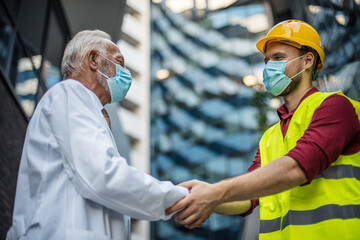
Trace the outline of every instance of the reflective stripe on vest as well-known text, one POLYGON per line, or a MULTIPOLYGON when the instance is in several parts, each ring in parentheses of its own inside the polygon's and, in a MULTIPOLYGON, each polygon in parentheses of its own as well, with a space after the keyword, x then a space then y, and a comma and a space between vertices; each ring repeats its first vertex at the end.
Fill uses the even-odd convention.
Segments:
POLYGON ((350 178, 355 178, 358 180, 360 180, 360 167, 358 167, 351 165, 331 165, 322 173, 315 178, 335 179, 350 178))
POLYGON ((284 229, 290 225, 306 225, 318 223, 326 220, 335 219, 347 219, 360 218, 360 205, 348 205, 342 206, 332 204, 334 205, 326 205, 313 210, 303 211, 297 211, 291 210, 283 217, 283 221, 281 223, 281 217, 275 219, 269 220, 260 220, 260 233, 268 233, 284 229), (289 222, 291 218, 291 223, 289 222))
MULTIPOLYGON (((275 240, 278 239, 314 239, 318 240, 325 239, 360 239, 360 152, 350 155, 342 155, 321 174, 314 179, 310 184, 293 188, 284 192, 260 198, 260 231, 259 238, 275 240), (333 238, 328 236, 337 235, 333 238)), ((344 96, 341 92, 335 93, 323 93, 317 92, 307 97, 299 106, 295 112, 291 120, 285 137, 283 137, 279 123, 267 130, 264 134, 260 142, 260 149, 261 167, 272 161, 287 154, 292 148, 296 146, 296 142, 301 138, 308 127, 315 111, 327 97, 333 94, 339 94, 344 96)), ((353 105, 359 117, 360 114, 360 103, 348 99, 353 105)))

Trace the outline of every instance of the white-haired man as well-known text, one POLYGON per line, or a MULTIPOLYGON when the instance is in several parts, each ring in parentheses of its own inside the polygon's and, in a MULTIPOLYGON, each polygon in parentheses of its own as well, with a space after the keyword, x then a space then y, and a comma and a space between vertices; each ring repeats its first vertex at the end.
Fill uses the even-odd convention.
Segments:
POLYGON ((7 239, 67 239, 72 240, 91 239, 104 240, 129 238, 130 217, 147 220, 166 219, 165 209, 188 194, 187 189, 174 185, 170 182, 160 181, 126 164, 126 160, 119 155, 110 127, 103 114, 105 104, 123 100, 131 84, 131 74, 125 67, 124 58, 120 50, 110 39, 109 35, 99 30, 79 32, 68 44, 65 50, 62 63, 62 73, 66 80, 56 85, 45 94, 39 103, 28 126, 19 172, 12 226, 7 235, 7 239))

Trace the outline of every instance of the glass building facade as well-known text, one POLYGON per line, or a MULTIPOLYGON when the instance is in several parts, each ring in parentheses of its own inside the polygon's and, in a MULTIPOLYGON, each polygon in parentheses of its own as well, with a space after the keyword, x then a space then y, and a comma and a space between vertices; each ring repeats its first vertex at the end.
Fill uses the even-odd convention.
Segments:
MULTIPOLYGON (((360 29, 359 1, 313 0, 296 1, 292 4, 287 1, 274 0, 262 1, 228 1, 230 5, 216 9, 210 9, 211 0, 201 5, 204 1, 190 1, 188 8, 175 7, 175 1, 163 0, 152 4, 151 21, 151 143, 151 173, 156 177, 178 183, 192 179, 198 179, 213 182, 245 173, 254 158, 262 132, 269 126, 278 121, 275 109, 281 104, 281 100, 267 94, 262 83, 263 57, 256 49, 255 44, 276 23, 289 18, 304 20, 315 27, 323 40, 326 56, 324 69, 318 73, 318 80, 313 84, 322 91, 336 91, 341 90, 350 97, 356 100, 360 99, 359 61, 360 57, 359 45, 360 29)), ((214 213, 199 229, 188 230, 174 221, 152 223, 152 239, 240 239, 243 234, 243 218, 236 216, 221 216, 214 213)))
POLYGON ((356 0, 339 1, 335 0, 323 0, 301 1, 300 7, 301 11, 294 11, 294 16, 308 22, 315 27, 318 31, 324 44, 325 52, 326 56, 325 60, 324 69, 318 73, 318 82, 320 90, 325 91, 336 91, 341 90, 349 97, 358 101, 360 100, 360 45, 358 44, 360 41, 360 1, 356 0))
POLYGON ((60 71, 61 60, 65 46, 72 34, 84 29, 91 29, 96 28, 105 30, 115 38, 119 38, 122 16, 124 12, 120 4, 124 5, 125 1, 112 0, 109 6, 94 0, 90 5, 89 1, 80 5, 78 1, 58 0, 0 0, 0 133, 0 234, 0 239, 5 239, 6 233, 11 225, 19 163, 28 122, 32 115, 36 105, 48 88, 59 82, 62 78, 60 71), (87 19, 93 18, 95 12, 98 17, 95 24, 87 19), (76 12, 76 14, 70 14, 69 9, 76 12), (82 10, 86 15, 77 14, 82 10), (101 21, 102 18, 112 22, 101 21), (116 28, 116 32, 109 31, 116 28))
POLYGON ((0 209, 0 239, 5 239, 6 233, 11 224, 16 185, 18 166, 20 159, 27 125, 37 103, 48 87, 61 79, 59 68, 63 49, 70 36, 59 1, 35 0, 31 1, 11 0, 0 0, 0 94, 1 98, 0 109, 0 137, 1 141, 0 148, 0 196, 1 200, 0 209))
MULTIPOLYGON (((269 28, 263 2, 256 1, 252 4, 203 13, 203 9, 193 9, 184 13, 174 13, 164 2, 152 5, 151 70, 151 174, 161 179, 178 183, 192 179, 197 179, 213 182, 245 173, 255 155, 261 133, 258 118, 260 114, 256 106, 257 99, 266 101, 267 95, 263 92, 257 93, 254 89, 264 89, 258 80, 262 73, 263 59, 253 43, 269 28), (255 17, 263 20, 258 24, 250 24, 255 17)), ((213 214, 198 230, 190 231, 172 221, 154 223, 152 227, 154 239, 240 239, 243 219, 235 216, 224 216, 213 214)), ((276 117, 269 115, 274 122, 276 117)))
POLYGON ((63 49, 70 36, 59 1, 48 2, 43 0, 30 1, 11 1, 1 0, 0 5, 1 16, 0 41, 0 65, 2 72, 8 80, 15 93, 18 98, 21 108, 28 118, 32 115, 36 104, 48 87, 61 80, 61 76, 59 68, 63 49))

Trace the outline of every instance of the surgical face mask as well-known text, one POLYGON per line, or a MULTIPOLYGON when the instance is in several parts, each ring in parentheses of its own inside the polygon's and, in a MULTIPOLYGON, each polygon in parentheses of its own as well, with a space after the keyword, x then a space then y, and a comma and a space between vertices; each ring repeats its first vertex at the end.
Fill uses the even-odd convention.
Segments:
POLYGON ((284 61, 268 61, 263 72, 263 82, 265 85, 267 90, 275 96, 279 95, 288 87, 291 82, 293 78, 302 73, 305 69, 302 70, 290 78, 283 72, 285 72, 286 64, 296 60, 303 57, 304 55, 301 56, 292 60, 288 62, 284 61))
POLYGON ((102 55, 99 56, 101 56, 112 63, 116 66, 116 73, 114 77, 109 77, 104 74, 99 70, 97 70, 100 74, 107 78, 107 83, 109 87, 111 98, 111 103, 115 102, 122 101, 125 97, 131 85, 132 81, 132 79, 131 74, 129 70, 125 69, 120 65, 115 63, 109 59, 102 55))

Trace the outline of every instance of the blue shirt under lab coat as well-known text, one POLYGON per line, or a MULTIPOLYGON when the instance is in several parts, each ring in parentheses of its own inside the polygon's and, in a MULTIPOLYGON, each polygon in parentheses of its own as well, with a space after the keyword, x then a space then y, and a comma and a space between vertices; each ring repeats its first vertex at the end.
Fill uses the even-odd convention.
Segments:
POLYGON ((130 217, 146 220, 153 220, 166 219, 164 210, 189 193, 187 189, 174 185, 167 181, 160 181, 128 165, 125 159, 119 155, 113 136, 101 111, 103 107, 97 96, 78 81, 72 80, 65 80, 48 90, 39 103, 28 126, 19 170, 12 226, 8 232, 7 239, 62 240, 124 240, 129 238, 130 232, 130 217))

